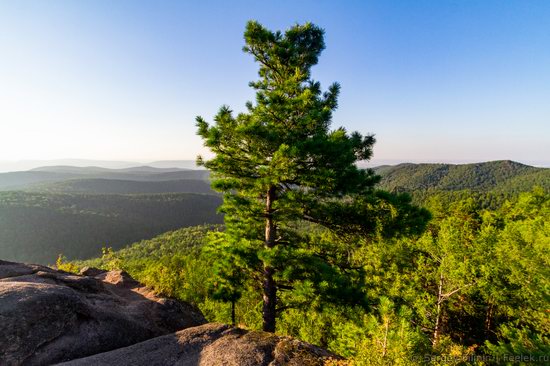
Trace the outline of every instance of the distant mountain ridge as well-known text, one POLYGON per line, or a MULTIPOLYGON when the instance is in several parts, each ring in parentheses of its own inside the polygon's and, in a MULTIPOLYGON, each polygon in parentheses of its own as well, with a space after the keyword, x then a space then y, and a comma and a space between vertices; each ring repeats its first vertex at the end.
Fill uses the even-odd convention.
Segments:
POLYGON ((53 160, 30 160, 8 161, 0 160, 0 173, 4 172, 25 171, 39 167, 50 166, 69 166, 80 167, 95 166, 114 169, 119 169, 135 167, 144 165, 159 168, 172 168, 193 169, 197 169, 196 162, 195 160, 163 160, 148 162, 104 160, 78 159, 57 159, 53 160))
POLYGON ((171 168, 161 168, 149 166, 139 166, 124 168, 108 168, 96 166, 77 167, 65 165, 61 165, 57 166, 47 166, 30 169, 29 171, 39 171, 69 173, 67 172, 82 174, 93 174, 110 172, 114 173, 118 172, 123 173, 135 173, 139 174, 146 173, 161 173, 182 171, 186 171, 190 169, 173 167, 171 168))
MULTIPOLYGON (((124 194, 186 192, 191 193, 213 193, 209 187, 209 171, 202 169, 191 169, 169 166, 171 162, 156 162, 164 167, 147 165, 115 169, 95 166, 80 167, 63 165, 38 167, 28 171, 0 173, 0 190, 27 190, 53 192, 112 193, 124 194)), ((372 168, 382 177, 380 188, 392 191, 450 191, 471 190, 484 192, 495 190, 508 193, 530 190, 535 184, 550 190, 550 168, 539 168, 507 160, 467 164, 406 163, 395 165, 385 165, 372 168)))
POLYGON ((536 185, 541 186, 546 189, 550 189, 550 168, 538 168, 507 160, 468 164, 417 164, 407 163, 394 166, 383 166, 375 167, 374 171, 382 177, 379 187, 392 191, 406 191, 411 192, 423 190, 457 191, 461 190, 514 192, 527 191, 536 185))
MULTIPOLYGON (((174 190, 165 190, 171 186, 164 183, 154 190, 151 183, 143 192, 135 191, 138 185, 134 184, 132 189, 127 192, 117 190, 117 193, 150 193, 187 192, 191 193, 198 192, 207 193, 206 188, 199 191, 194 188, 187 191, 184 186, 192 180, 201 181, 193 185, 201 184, 205 187, 209 187, 209 171, 202 169, 194 170, 174 167, 170 168, 160 168, 148 166, 140 166, 116 169, 93 166, 82 167, 68 166, 52 166, 40 167, 27 171, 0 173, 0 190, 31 190, 60 191, 60 186, 72 187, 76 184, 82 184, 82 180, 90 179, 94 180, 116 180, 140 182, 160 182, 173 181, 174 190), (72 182, 80 179, 80 183, 72 182)), ((117 186, 121 186, 121 182, 114 182, 117 186)), ((67 191, 74 192, 74 188, 67 191)), ((105 187, 105 181, 101 185, 105 187)), ((101 191, 97 193, 108 193, 101 191)))

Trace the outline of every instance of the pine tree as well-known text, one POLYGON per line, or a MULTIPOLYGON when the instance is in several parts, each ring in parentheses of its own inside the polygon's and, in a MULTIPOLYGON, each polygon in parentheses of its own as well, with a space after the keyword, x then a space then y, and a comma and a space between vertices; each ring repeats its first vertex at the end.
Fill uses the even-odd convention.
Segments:
POLYGON ((340 86, 336 82, 323 92, 319 83, 311 79, 311 70, 325 46, 323 30, 312 24, 296 25, 284 32, 272 32, 252 20, 246 25, 244 51, 252 55, 259 66, 259 80, 249 84, 256 92, 256 101, 246 103, 247 112, 235 115, 229 107, 222 106, 211 125, 197 116, 198 133, 215 156, 206 162, 200 156, 197 161, 212 171, 214 188, 224 193, 222 210, 225 214, 226 231, 223 235, 226 244, 219 250, 231 250, 233 257, 238 256, 245 272, 257 282, 263 298, 262 318, 264 331, 274 332, 277 313, 286 306, 278 306, 278 291, 290 290, 319 293, 341 299, 349 299, 353 292, 338 292, 350 285, 348 273, 334 252, 338 248, 313 248, 304 236, 303 222, 310 222, 312 226, 322 226, 344 234, 356 232, 369 236, 391 234, 400 231, 420 231, 425 223, 427 215, 411 206, 406 196, 393 196, 375 191, 373 187, 380 180, 371 170, 358 168, 355 162, 370 159, 375 138, 371 135, 362 136, 359 132, 347 133, 344 128, 330 129, 333 112, 336 108, 340 86))

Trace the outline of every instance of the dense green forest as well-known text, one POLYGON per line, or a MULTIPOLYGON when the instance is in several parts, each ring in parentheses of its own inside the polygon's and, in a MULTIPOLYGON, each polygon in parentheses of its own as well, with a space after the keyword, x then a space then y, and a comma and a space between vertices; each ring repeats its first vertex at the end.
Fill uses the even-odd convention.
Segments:
MULTIPOLYGON (((328 231, 305 229, 311 242, 310 251, 322 256, 325 245, 336 245, 343 249, 349 265, 346 274, 355 281, 365 302, 361 305, 325 301, 324 297, 305 284, 287 292, 283 300, 289 309, 279 317, 277 332, 291 335, 328 348, 353 360, 353 365, 460 365, 513 364, 507 358, 518 355, 549 356, 550 332, 547 310, 550 306, 550 195, 541 188, 536 188, 500 205, 497 209, 487 209, 482 195, 449 202, 434 195, 427 205, 433 216, 425 233, 411 238, 366 240, 360 237, 336 237, 328 231)), ((61 266, 69 269, 86 265, 125 269, 136 278, 164 293, 196 304, 211 321, 231 322, 231 304, 216 299, 212 291, 216 258, 209 253, 208 237, 221 230, 221 226, 201 226, 165 233, 151 240, 142 241, 119 251, 105 250, 101 258, 69 264, 60 262, 61 266)), ((244 281, 242 294, 235 306, 236 322, 242 326, 255 329, 261 328, 261 300, 252 281, 244 281)))
POLYGON ((483 193, 485 204, 492 207, 496 207, 507 199, 538 186, 550 190, 550 168, 538 168, 511 161, 492 161, 480 163, 452 165, 454 164, 401 164, 393 166, 379 166, 373 170, 382 177, 379 187, 394 192, 408 192, 413 195, 413 200, 418 203, 425 203, 427 199, 437 193, 447 197, 451 200, 455 200, 460 197, 466 197, 483 193), (491 200, 487 200, 487 194, 491 195, 491 200))
MULTIPOLYGON (((173 193, 213 193, 209 186, 209 171, 203 171, 141 168, 113 170, 64 167, 50 167, 37 170, 51 174, 69 173, 74 174, 116 174, 132 175, 132 180, 97 178, 74 178, 53 182, 36 184, 24 191, 0 192, 0 256, 4 259, 43 263, 53 263, 57 254, 61 252, 71 258, 86 258, 95 256, 103 245, 118 248, 138 240, 152 237, 166 231, 197 224, 222 222, 215 212, 222 199, 201 195, 188 195, 188 200, 182 200, 187 196, 173 193), (171 180, 179 176, 187 179, 171 180), (156 193, 170 193, 164 196, 156 193)), ((458 165, 430 164, 410 164, 375 168, 376 172, 382 175, 381 186, 387 189, 405 190, 411 193, 415 201, 424 205, 435 196, 444 203, 473 197, 485 208, 495 209, 508 199, 512 199, 536 185, 550 189, 550 169, 532 167, 513 162, 500 161, 475 164, 458 165), (458 185, 449 185, 450 177, 434 178, 433 171, 442 168, 458 185), (472 175, 484 172, 473 180, 472 175)))
POLYGON ((71 179, 58 182, 36 184, 26 190, 38 192, 65 193, 107 194, 140 194, 163 193, 215 193, 211 190, 209 180, 197 179, 163 180, 159 181, 144 181, 96 178, 88 179, 71 179))
POLYGON ((108 195, 35 193, 18 191, 12 192, 0 192, 0 259, 48 264, 54 263, 58 254, 62 253, 71 259, 94 257, 102 247, 120 248, 137 240, 151 238, 163 232, 182 227, 210 223, 222 223, 222 216, 216 212, 221 202, 220 196, 209 194, 192 194, 108 195))
POLYGON ((55 261, 57 254, 62 253, 72 259, 93 257, 104 246, 119 248, 138 240, 151 238, 163 232, 192 225, 221 223, 222 217, 215 212, 221 203, 221 198, 210 189, 209 171, 172 168, 155 168, 146 166, 122 169, 112 169, 93 167, 51 166, 26 171, 0 174, 0 259, 47 264, 55 261), (9 188, 18 188, 10 192, 9 188))

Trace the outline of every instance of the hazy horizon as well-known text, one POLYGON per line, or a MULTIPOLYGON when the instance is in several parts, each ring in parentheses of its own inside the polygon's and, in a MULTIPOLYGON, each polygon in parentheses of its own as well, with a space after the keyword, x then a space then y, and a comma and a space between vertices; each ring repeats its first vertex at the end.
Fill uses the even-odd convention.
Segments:
MULTIPOLYGON (((202 169, 196 166, 195 161, 190 159, 172 160, 144 161, 129 161, 107 160, 83 159, 69 159, 56 159, 46 160, 34 159, 14 161, 10 161, 0 160, 0 173, 14 172, 19 171, 26 171, 37 168, 51 166, 99 167, 113 169, 122 169, 143 166, 149 166, 157 168, 172 168, 195 169, 202 169)), ((467 164, 488 162, 493 160, 478 161, 474 160, 448 160, 444 161, 435 159, 431 160, 399 159, 371 159, 373 160, 360 162, 360 167, 374 167, 384 165, 396 165, 406 163, 420 164, 425 163, 458 164, 467 164)), ((550 161, 516 161, 519 163, 536 167, 550 168, 550 161)))
POLYGON ((333 80, 342 83, 342 92, 332 126, 377 135, 372 165, 384 162, 465 162, 512 160, 532 165, 549 165, 550 151, 550 2, 524 1, 495 1, 473 2, 435 1, 351 2, 347 3, 278 1, 257 3, 248 1, 193 3, 130 1, 111 2, 54 0, 54 1, 0 2, 0 46, 4 52, 0 62, 0 119, 1 129, 0 160, 10 161, 37 159, 51 160, 72 155, 91 159, 146 162, 162 160, 190 160, 206 152, 196 132, 194 117, 199 114, 209 120, 224 103, 236 111, 243 110, 246 101, 255 97, 247 82, 257 79, 257 68, 250 56, 241 53, 245 22, 253 18, 273 29, 285 29, 297 22, 311 21, 326 30, 326 48, 312 74, 326 89, 333 80))

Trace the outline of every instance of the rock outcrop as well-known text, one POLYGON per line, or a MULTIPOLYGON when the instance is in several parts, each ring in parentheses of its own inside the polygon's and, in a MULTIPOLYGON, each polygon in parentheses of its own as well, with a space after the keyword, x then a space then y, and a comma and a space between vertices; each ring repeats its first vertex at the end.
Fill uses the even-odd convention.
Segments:
POLYGON ((201 313, 189 304, 157 296, 151 289, 143 286, 121 271, 108 272, 89 268, 84 275, 77 275, 38 265, 22 264, 0 261, 0 365, 47 365, 84 357, 124 347, 190 327, 204 324, 205 320, 201 313))
POLYGON ((322 349, 287 337, 280 337, 269 333, 248 331, 220 324, 207 324, 201 326, 185 329, 172 334, 151 339, 131 346, 92 356, 67 362, 60 365, 67 366, 113 366, 211 366, 220 365, 243 366, 280 366, 284 365, 301 366, 322 366, 327 360, 337 357, 322 349))
POLYGON ((337 357, 322 349, 290 338, 277 336, 269 333, 249 331, 220 324, 206 324, 203 315, 189 304, 157 296, 150 288, 143 286, 123 271, 106 271, 87 267, 78 275, 56 270, 43 266, 0 261, 0 366, 63 364, 72 366, 97 365, 137 366, 204 365, 266 366, 293 365, 299 366, 324 365, 326 360, 337 357))

